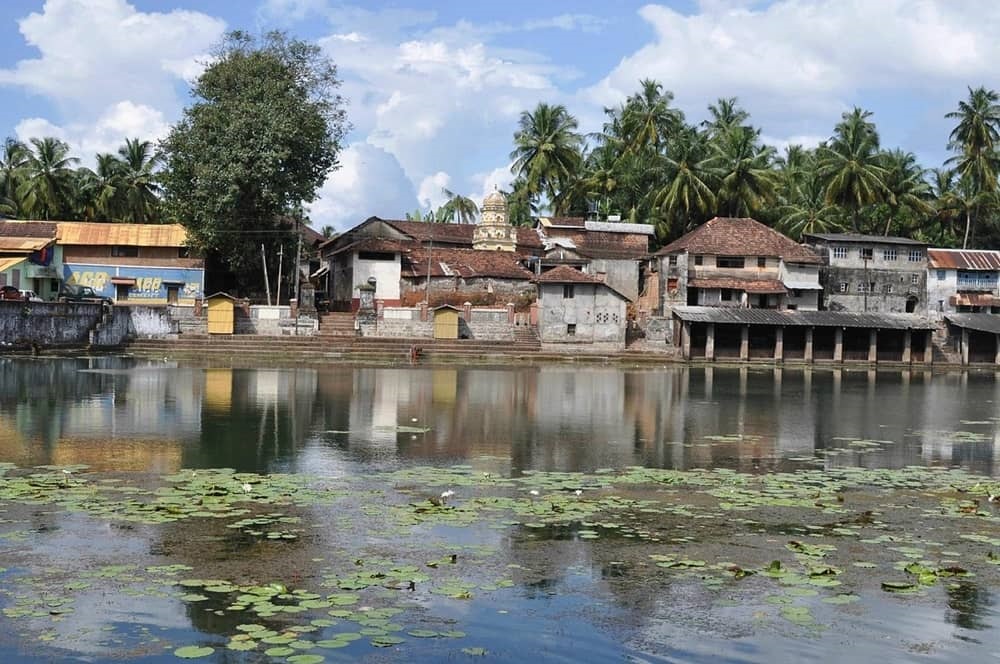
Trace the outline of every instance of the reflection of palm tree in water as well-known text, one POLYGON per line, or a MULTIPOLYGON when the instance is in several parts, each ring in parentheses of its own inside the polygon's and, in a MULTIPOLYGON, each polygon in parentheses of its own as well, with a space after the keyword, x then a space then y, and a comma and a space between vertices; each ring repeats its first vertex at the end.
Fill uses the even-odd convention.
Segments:
POLYGON ((948 589, 948 609, 945 613, 945 620, 950 623, 962 628, 972 630, 982 630, 987 629, 991 626, 985 621, 985 616, 989 613, 988 608, 994 604, 991 593, 973 583, 962 583, 948 589))

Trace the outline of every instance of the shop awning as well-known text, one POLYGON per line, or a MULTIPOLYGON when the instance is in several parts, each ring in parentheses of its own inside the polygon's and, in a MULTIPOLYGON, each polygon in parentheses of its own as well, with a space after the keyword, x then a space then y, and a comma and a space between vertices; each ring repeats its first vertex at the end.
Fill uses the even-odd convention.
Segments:
POLYGON ((111 283, 115 285, 121 285, 134 286, 136 282, 136 278, 114 276, 110 278, 111 283))
POLYGON ((315 272, 310 275, 310 278, 318 278, 326 275, 329 271, 329 264, 324 264, 315 272))

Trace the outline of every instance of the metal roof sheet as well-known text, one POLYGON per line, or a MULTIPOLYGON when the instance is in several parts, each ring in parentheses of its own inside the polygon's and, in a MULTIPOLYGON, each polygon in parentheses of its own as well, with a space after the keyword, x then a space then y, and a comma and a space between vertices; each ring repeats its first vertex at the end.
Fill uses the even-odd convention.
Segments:
POLYGON ((39 250, 56 241, 52 238, 26 237, 0 237, 0 252, 7 253, 17 252, 20 253, 26 253, 39 250))
POLYGON ((655 236, 655 228, 652 224, 616 222, 585 221, 584 226, 587 231, 594 231, 633 234, 640 234, 648 236, 655 236))
POLYGON ((3 272, 11 268, 16 266, 20 263, 26 261, 26 257, 20 256, 18 257, 0 258, 0 272, 3 272))
POLYGON ((945 319, 950 323, 959 327, 972 330, 1000 334, 1000 315, 981 313, 962 313, 958 314, 949 314, 945 315, 945 319))
POLYGON ((785 326, 903 329, 933 329, 937 326, 929 319, 913 314, 853 313, 843 312, 710 307, 696 306, 684 306, 673 308, 673 315, 683 321, 725 324, 751 324, 785 326))
POLYGON ((57 222, 58 230, 58 243, 64 245, 102 245, 180 247, 187 245, 186 231, 181 224, 141 224, 82 222, 57 222))
POLYGON ((1000 251, 990 250, 929 249, 927 251, 930 267, 936 269, 990 270, 1000 270, 1000 251))

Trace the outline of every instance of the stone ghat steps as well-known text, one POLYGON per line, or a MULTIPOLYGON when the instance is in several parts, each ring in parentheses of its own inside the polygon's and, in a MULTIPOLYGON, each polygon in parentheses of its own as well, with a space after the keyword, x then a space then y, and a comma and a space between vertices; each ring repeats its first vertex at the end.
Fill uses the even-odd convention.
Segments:
POLYGON ((345 313, 333 312, 319 315, 319 336, 357 336, 357 331, 355 325, 354 315, 350 313, 345 313))
POLYGON ((462 353, 471 355, 489 353, 531 353, 539 351, 539 344, 502 341, 408 339, 380 338, 339 338, 334 341, 332 337, 280 337, 244 335, 223 338, 187 336, 180 339, 137 339, 126 345, 131 352, 154 355, 188 353, 225 355, 246 353, 263 354, 299 354, 308 353, 339 356, 344 354, 409 355, 415 347, 419 356, 429 353, 462 353))

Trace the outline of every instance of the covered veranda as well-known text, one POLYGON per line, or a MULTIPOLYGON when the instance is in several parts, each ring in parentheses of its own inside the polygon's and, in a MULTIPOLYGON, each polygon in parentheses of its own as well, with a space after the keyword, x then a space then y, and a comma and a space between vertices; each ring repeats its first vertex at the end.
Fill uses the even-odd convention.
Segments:
POLYGON ((949 346, 959 354, 963 365, 976 364, 991 364, 1000 365, 1000 315, 985 313, 963 313, 959 314, 949 314, 944 317, 947 324, 949 346))
POLYGON ((837 362, 854 361, 861 362, 930 363, 932 358, 931 335, 936 325, 924 317, 910 314, 857 313, 687 306, 673 308, 675 341, 684 359, 792 361, 807 362, 828 361, 837 362))

